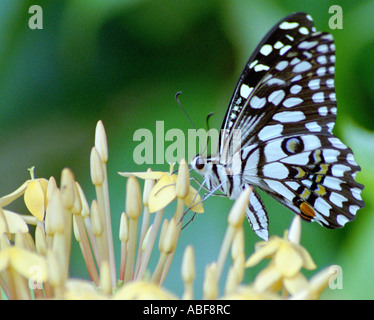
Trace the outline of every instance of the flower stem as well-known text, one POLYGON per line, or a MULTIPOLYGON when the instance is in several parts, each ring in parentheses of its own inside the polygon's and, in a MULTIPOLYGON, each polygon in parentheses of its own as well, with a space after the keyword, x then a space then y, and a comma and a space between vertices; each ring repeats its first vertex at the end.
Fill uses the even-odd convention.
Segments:
POLYGON ((108 245, 109 263, 110 274, 111 278, 112 286, 114 288, 116 284, 116 271, 114 251, 113 240, 111 220, 110 206, 109 197, 109 190, 108 185, 107 172, 106 163, 103 162, 104 172, 103 192, 104 208, 104 212, 106 229, 107 241, 108 245))
POLYGON ((140 266, 139 271, 136 277, 136 279, 141 279, 143 276, 147 267, 154 244, 159 228, 163 214, 163 209, 159 211, 158 211, 155 216, 152 228, 151 233, 148 240, 147 246, 141 260, 142 260, 140 266))
MULTIPOLYGON (((176 248, 181 232, 183 215, 184 213, 184 200, 180 198, 177 198, 177 208, 175 213, 174 218, 177 224, 176 237, 176 241, 175 246, 176 248)), ((165 264, 161 279, 160 280, 160 284, 161 286, 164 282, 169 270, 174 257, 175 251, 174 249, 174 251, 170 253, 168 258, 165 264)))
POLYGON ((142 244, 144 240, 146 234, 149 227, 150 215, 149 210, 147 206, 144 207, 143 215, 141 231, 140 235, 138 251, 136 261, 135 274, 138 274, 141 262, 142 256, 142 244))
POLYGON ((127 282, 131 280, 133 276, 136 245, 137 237, 138 221, 139 220, 130 218, 129 221, 129 237, 127 254, 126 259, 125 273, 124 278, 124 282, 127 282))
POLYGON ((86 233, 82 216, 76 214, 75 219, 78 229, 80 236, 81 241, 80 242, 82 245, 82 252, 85 263, 91 279, 98 287, 100 282, 98 272, 97 272, 92 253, 90 249, 88 238, 86 233))

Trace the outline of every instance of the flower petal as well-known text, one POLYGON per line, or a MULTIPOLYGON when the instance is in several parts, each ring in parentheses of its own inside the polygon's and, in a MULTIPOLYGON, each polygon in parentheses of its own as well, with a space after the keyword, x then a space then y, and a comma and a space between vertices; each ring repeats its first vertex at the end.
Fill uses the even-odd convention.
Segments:
POLYGON ((190 185, 189 190, 189 192, 187 196, 184 200, 185 205, 192 211, 198 213, 203 213, 204 211, 204 209, 202 205, 201 198, 197 191, 192 187, 190 185))
POLYGON ((303 260, 303 267, 308 270, 313 270, 317 268, 317 267, 314 262, 310 254, 304 247, 300 246, 299 245, 298 249, 301 256, 303 260))
MULTIPOLYGON (((4 209, 3 211, 9 230, 10 233, 26 233, 30 230, 29 229, 26 223, 21 217, 20 215, 11 211, 7 210, 4 209)), ((0 236, 4 231, 0 225, 0 227, 0 236)))
POLYGON ((301 219, 299 215, 295 215, 295 216, 292 221, 287 237, 289 241, 295 244, 299 244, 300 243, 301 233, 301 219))
POLYGON ((19 273, 28 279, 32 278, 34 281, 43 282, 47 280, 47 267, 45 258, 35 253, 22 249, 16 247, 12 247, 7 250, 10 250, 10 263, 13 268, 19 273))
POLYGON ((227 300, 281 300, 280 296, 270 291, 260 292, 256 291, 256 289, 251 285, 238 285, 235 292, 224 296, 223 295, 222 299, 227 300))
POLYGON ((278 250, 279 246, 279 241, 275 240, 276 241, 269 241, 267 242, 263 241, 259 242, 265 244, 258 248, 256 243, 256 250, 247 260, 245 264, 246 268, 255 266, 256 265, 261 261, 267 258, 272 255, 278 250))
POLYGON ((69 279, 66 283, 65 299, 70 300, 102 300, 108 298, 100 293, 94 286, 92 282, 84 280, 76 279, 69 279))
POLYGON ((255 288, 258 292, 262 292, 265 291, 274 285, 281 279, 281 275, 277 269, 275 268, 273 264, 270 264, 264 269, 260 271, 256 277, 254 282, 255 288))
POLYGON ((283 243, 277 252, 274 258, 275 265, 278 271, 285 277, 292 277, 298 272, 299 272, 303 265, 303 259, 299 253, 292 245, 288 243, 283 243))
POLYGON ((283 284, 288 293, 292 295, 297 292, 305 288, 308 288, 308 282, 305 276, 300 272, 298 272, 292 277, 283 279, 283 284))
POLYGON ((297 292, 291 296, 291 299, 295 300, 308 299, 318 299, 320 295, 327 286, 328 285, 331 278, 330 267, 328 267, 319 272, 310 279, 309 282, 308 286, 302 288, 297 292))
POLYGON ((330 267, 329 267, 320 271, 312 277, 309 281, 309 288, 310 294, 312 298, 317 299, 323 291, 327 286, 331 280, 331 272, 330 267))
POLYGON ((141 281, 134 281, 123 285, 117 292, 112 299, 119 300, 175 300, 178 298, 166 290, 153 283, 149 282, 141 281))
POLYGON ((149 211, 150 213, 158 211, 165 207, 176 198, 176 178, 174 174, 173 176, 167 175, 163 175, 161 179, 155 185, 149 195, 149 211))
POLYGON ((10 255, 9 250, 2 250, 0 253, 0 272, 4 271, 8 266, 9 264, 10 259, 10 255))
POLYGON ((44 217, 45 209, 45 204, 46 186, 44 181, 44 189, 41 183, 38 179, 31 181, 28 185, 25 192, 24 197, 24 201, 28 209, 32 215, 36 217, 39 221, 43 221, 44 217))
POLYGON ((163 175, 170 175, 166 172, 156 171, 151 171, 149 172, 118 172, 119 175, 126 177, 135 176, 138 178, 148 180, 156 180, 160 179, 163 175))
POLYGON ((16 199, 22 195, 27 187, 31 180, 27 180, 27 181, 23 183, 20 187, 13 192, 0 198, 0 207, 3 207, 14 201, 16 199))

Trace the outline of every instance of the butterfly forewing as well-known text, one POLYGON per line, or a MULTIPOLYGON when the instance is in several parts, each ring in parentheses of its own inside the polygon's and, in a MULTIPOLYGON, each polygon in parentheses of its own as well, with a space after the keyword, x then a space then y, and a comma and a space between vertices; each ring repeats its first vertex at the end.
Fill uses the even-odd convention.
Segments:
MULTIPOLYGON (((352 150, 332 134, 337 112, 336 98, 334 85, 335 61, 335 47, 332 35, 324 32, 316 32, 311 17, 304 13, 295 13, 282 20, 266 35, 248 61, 236 86, 222 125, 219 146, 219 163, 212 166, 213 170, 205 175, 217 185, 223 185, 222 189, 230 198, 235 198, 246 185, 254 185, 265 191, 306 220, 318 222, 325 227, 338 228, 355 218, 358 209, 365 206, 360 194, 363 186, 355 181, 355 175, 360 168, 355 161, 352 150), (223 178, 223 172, 229 175, 223 178)), ((247 211, 247 217, 256 233, 262 238, 267 239, 268 221, 266 211, 258 195, 254 194, 247 211)))
POLYGON ((248 98, 248 107, 243 108, 233 126, 246 129, 242 133, 242 146, 250 145, 257 137, 262 141, 273 137, 299 134, 306 131, 321 134, 331 134, 335 121, 337 109, 336 104, 336 97, 334 87, 334 67, 335 55, 333 39, 331 35, 323 33, 313 35, 298 43, 295 48, 288 51, 269 71, 260 84, 257 91, 248 98), (252 118, 253 111, 258 116, 264 114, 263 121, 254 122, 252 118), (271 137, 263 125, 264 121, 273 128, 271 137), (253 122, 256 125, 247 126, 253 122), (267 113, 262 112, 264 107, 267 113), (262 140, 262 136, 267 137, 262 140))
MULTIPOLYGON (((244 68, 237 84, 235 88, 227 111, 223 121, 222 128, 225 132, 230 131, 238 115, 243 108, 252 92, 256 92, 257 88, 261 83, 268 72, 275 64, 276 60, 280 59, 286 51, 292 48, 294 42, 300 41, 315 31, 314 25, 311 17, 303 13, 296 13, 285 18, 272 28, 257 47, 249 59, 244 68), (297 28, 290 28, 297 25, 297 28)), ((252 110, 254 114, 257 110, 252 110)))

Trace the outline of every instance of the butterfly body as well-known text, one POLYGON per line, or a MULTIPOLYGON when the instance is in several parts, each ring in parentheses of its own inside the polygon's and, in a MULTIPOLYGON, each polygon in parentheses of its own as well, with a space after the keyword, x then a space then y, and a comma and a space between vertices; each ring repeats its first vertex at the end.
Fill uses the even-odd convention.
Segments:
MULTIPOLYGON (((335 60, 335 46, 332 36, 325 32, 316 32, 311 17, 304 13, 295 13, 280 21, 263 39, 248 61, 238 81, 222 124, 217 154, 208 158, 198 155, 192 160, 192 167, 204 177, 204 182, 209 190, 219 190, 232 199, 236 199, 244 188, 251 186, 260 188, 307 221, 316 221, 327 228, 342 228, 345 223, 354 219, 358 209, 365 206, 360 194, 363 186, 355 181, 355 175, 360 168, 355 161, 352 150, 332 134, 337 112, 336 98, 334 86, 335 60)), ((263 239, 268 239, 268 215, 258 194, 255 190, 251 195, 246 215, 254 231, 263 239)))

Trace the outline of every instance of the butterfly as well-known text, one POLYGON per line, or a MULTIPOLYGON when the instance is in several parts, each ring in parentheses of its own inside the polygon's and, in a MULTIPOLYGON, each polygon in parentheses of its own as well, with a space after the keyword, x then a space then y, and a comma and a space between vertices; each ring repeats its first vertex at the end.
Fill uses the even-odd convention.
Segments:
MULTIPOLYGON (((315 221, 326 228, 341 228, 349 221, 355 219, 357 210, 365 206, 360 193, 365 187, 354 180, 360 168, 354 158, 353 151, 338 138, 332 134, 337 112, 336 96, 334 87, 335 61, 335 47, 333 36, 326 32, 317 32, 311 16, 305 13, 299 12, 288 16, 275 25, 262 40, 244 67, 234 91, 221 127, 217 154, 206 157, 199 155, 192 158, 191 167, 204 178, 203 185, 212 192, 218 190, 231 199, 236 199, 245 188, 253 186, 263 190, 306 221, 315 221)), ((251 194, 246 212, 246 216, 254 232, 265 241, 269 239, 269 222, 266 209, 256 190, 251 194)))

